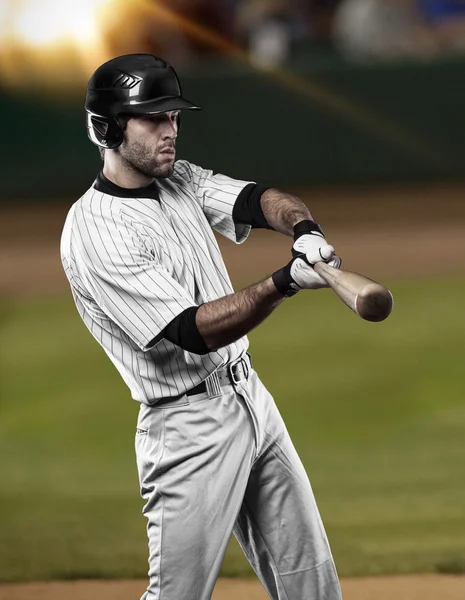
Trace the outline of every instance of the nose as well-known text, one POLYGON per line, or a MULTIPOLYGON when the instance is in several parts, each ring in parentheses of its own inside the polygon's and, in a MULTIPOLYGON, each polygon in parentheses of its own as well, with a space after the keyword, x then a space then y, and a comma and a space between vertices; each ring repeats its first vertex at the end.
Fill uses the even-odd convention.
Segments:
POLYGON ((169 118, 168 120, 167 118, 164 124, 163 139, 168 139, 175 140, 177 136, 178 132, 178 129, 176 119, 169 118))

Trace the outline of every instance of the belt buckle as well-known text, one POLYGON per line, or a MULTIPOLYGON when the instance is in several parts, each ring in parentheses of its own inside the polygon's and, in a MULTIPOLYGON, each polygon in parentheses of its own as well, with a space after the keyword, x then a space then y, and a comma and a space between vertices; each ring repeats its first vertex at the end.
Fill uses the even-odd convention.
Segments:
POLYGON ((239 359, 230 365, 229 365, 228 369, 230 377, 233 383, 237 384, 244 380, 247 380, 250 372, 249 366, 247 361, 242 357, 239 359), (241 365, 243 369, 244 375, 241 379, 236 379, 234 372, 234 367, 240 365, 241 365))

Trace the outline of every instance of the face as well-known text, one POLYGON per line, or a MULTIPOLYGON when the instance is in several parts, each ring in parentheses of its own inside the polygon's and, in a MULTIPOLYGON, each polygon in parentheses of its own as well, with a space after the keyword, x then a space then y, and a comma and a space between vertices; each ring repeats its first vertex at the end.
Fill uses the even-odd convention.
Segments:
POLYGON ((148 177, 161 178, 171 177, 174 168, 175 152, 175 146, 178 130, 179 110, 151 115, 142 115, 132 116, 128 119, 123 143, 118 149, 124 164, 148 177))

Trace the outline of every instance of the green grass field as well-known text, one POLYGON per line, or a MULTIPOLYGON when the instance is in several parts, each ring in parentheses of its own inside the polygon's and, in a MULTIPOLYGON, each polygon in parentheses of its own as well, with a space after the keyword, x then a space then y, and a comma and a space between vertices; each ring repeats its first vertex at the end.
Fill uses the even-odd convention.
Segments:
MULTIPOLYGON (((464 303, 465 279, 391 283, 396 302, 392 316, 381 324, 363 322, 342 305, 330 291, 303 293, 286 302, 250 338, 254 365, 277 402, 309 474, 329 536, 340 575, 436 571, 465 572, 465 418, 463 352, 465 335, 464 303)), ((146 577, 147 566, 145 528, 134 457, 133 438, 138 405, 132 401, 116 370, 81 322, 69 296, 62 299, 0 302, 1 417, 0 427, 0 581, 90 577, 146 577)), ((237 546, 232 543, 223 566, 222 575, 248 575, 250 571, 237 546)))

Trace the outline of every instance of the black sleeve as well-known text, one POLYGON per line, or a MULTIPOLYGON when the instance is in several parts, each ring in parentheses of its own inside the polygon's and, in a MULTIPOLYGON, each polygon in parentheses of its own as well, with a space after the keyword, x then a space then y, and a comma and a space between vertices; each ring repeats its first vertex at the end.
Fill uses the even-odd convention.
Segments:
POLYGON ((206 345, 204 340, 197 327, 195 319, 199 306, 194 306, 185 310, 172 320, 158 336, 151 341, 148 347, 151 348, 159 341, 164 338, 183 349, 196 354, 206 354, 211 351, 206 345))
POLYGON ((242 189, 237 198, 234 205, 232 214, 234 223, 250 225, 254 228, 262 228, 273 229, 267 222, 262 211, 260 199, 263 193, 269 188, 263 185, 251 183, 247 185, 242 189))

